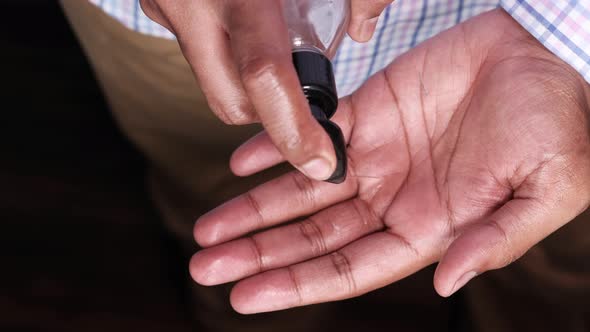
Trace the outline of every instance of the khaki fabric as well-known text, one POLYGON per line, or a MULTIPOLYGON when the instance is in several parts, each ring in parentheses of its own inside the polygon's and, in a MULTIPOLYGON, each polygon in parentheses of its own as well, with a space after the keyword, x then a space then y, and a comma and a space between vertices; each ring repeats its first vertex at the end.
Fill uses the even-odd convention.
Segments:
MULTIPOLYGON (((62 0, 62 6, 87 55, 118 124, 131 141, 143 152, 150 162, 148 183, 152 196, 166 226, 186 251, 187 257, 197 249, 192 239, 192 225, 198 216, 222 202, 277 174, 282 170, 243 179, 232 176, 227 162, 234 148, 261 129, 257 126, 241 127, 226 126, 212 114, 176 42, 142 35, 129 30, 84 0, 62 0)), ((455 331, 461 326, 470 331, 590 331, 590 217, 586 215, 579 218, 552 236, 510 267, 478 277, 461 292, 448 301, 435 295, 432 284, 433 267, 383 289, 350 301, 319 305, 263 315, 243 316, 236 314, 229 305, 229 286, 207 288, 191 283, 191 296, 196 324, 203 331, 324 331, 328 330, 351 331, 455 331)))
MULTIPOLYGON (((116 120, 129 139, 148 157, 160 183, 174 183, 174 194, 170 186, 166 185, 167 195, 175 195, 172 205, 184 205, 176 199, 184 197, 198 198, 189 205, 204 207, 213 205, 239 192, 241 188, 256 180, 240 180, 231 175, 228 165, 229 156, 235 147, 258 131, 257 127, 229 127, 218 120, 208 109, 206 101, 194 79, 189 66, 183 57, 176 42, 141 35, 126 29, 86 1, 62 1, 65 11, 81 42, 116 120)), ((189 241, 192 221, 173 225, 174 232, 189 241)), ((196 217, 201 211, 191 211, 190 217, 196 217)))

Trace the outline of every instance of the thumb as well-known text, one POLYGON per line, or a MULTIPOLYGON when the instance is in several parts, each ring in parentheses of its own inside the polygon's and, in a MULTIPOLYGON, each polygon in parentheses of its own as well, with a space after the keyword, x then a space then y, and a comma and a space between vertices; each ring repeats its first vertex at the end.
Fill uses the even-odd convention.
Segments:
POLYGON ((514 198, 505 204, 490 216, 470 227, 453 241, 438 265, 434 278, 434 286, 439 294, 446 297, 451 295, 457 291, 476 276, 488 271, 505 267, 523 255, 533 246, 574 218, 588 207, 588 188, 584 189, 574 185, 560 185, 544 188, 552 193, 539 197, 524 195, 517 191, 514 198))
POLYGON ((325 180, 331 177, 337 166, 336 154, 330 137, 312 115, 308 102, 303 92, 292 60, 291 47, 288 37, 288 29, 282 13, 280 2, 272 0, 262 1, 239 1, 231 9, 232 13, 228 21, 228 29, 231 43, 243 86, 261 122, 273 143, 284 158, 309 177, 316 180, 325 180))

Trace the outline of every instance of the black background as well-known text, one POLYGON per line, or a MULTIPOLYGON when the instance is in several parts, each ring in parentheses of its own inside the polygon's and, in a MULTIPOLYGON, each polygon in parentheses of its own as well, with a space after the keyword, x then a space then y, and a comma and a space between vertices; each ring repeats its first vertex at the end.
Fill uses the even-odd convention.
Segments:
POLYGON ((185 331, 189 325, 185 304, 187 264, 161 227, 144 188, 144 161, 120 133, 112 120, 90 69, 56 1, 3 0, 0 4, 0 93, 1 101, 0 160, 0 331, 185 331))

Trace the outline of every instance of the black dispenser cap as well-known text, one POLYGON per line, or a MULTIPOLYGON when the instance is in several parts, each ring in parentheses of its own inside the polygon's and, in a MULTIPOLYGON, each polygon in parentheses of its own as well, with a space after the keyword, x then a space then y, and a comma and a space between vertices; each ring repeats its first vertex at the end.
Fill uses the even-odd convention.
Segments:
POLYGON ((309 103, 313 116, 324 129, 332 141, 337 159, 337 163, 336 170, 327 182, 338 184, 344 182, 347 172, 347 164, 346 147, 343 135, 341 129, 333 122, 329 120, 337 110, 338 104, 335 81, 331 62, 327 57, 318 52, 301 50, 293 52, 293 62, 301 84, 304 93, 309 103))
POLYGON ((310 51, 297 51, 293 53, 293 62, 305 95, 310 103, 319 106, 325 113, 327 118, 330 119, 336 111, 338 105, 338 101, 334 76, 331 61, 321 53, 310 51))

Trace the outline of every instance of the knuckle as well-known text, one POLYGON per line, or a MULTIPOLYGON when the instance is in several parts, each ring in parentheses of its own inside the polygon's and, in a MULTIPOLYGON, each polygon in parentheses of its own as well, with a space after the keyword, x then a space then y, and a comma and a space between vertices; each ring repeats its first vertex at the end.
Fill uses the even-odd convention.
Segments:
POLYGON ((288 161, 294 164, 305 161, 310 157, 312 152, 317 150, 317 145, 312 147, 316 149, 309 148, 308 139, 304 141, 301 129, 296 126, 297 125, 289 127, 285 124, 273 125, 272 123, 269 125, 265 125, 265 128, 278 151, 280 151, 283 157, 288 161))
POLYGON ((244 111, 241 109, 238 110, 229 108, 231 109, 227 109, 223 112, 225 115, 226 121, 223 121, 229 125, 246 125, 251 124, 257 122, 257 117, 253 113, 248 111, 244 111))
POLYGON ((314 182, 306 176, 301 173, 297 172, 298 173, 294 173, 292 178, 299 197, 301 200, 301 206, 310 206, 310 210, 315 210, 315 206, 316 198, 314 182))
MULTIPOLYGON (((333 145, 328 135, 323 131, 315 131, 306 123, 307 119, 301 120, 294 120, 290 122, 272 123, 266 128, 277 148, 289 162, 298 165, 310 160, 313 157, 333 151, 333 145)), ((310 124, 313 124, 313 117, 310 124)))
POLYGON ((292 284, 293 292, 296 295, 298 304, 301 305, 306 302, 304 302, 304 300, 301 282, 297 276, 297 274, 293 267, 294 266, 287 266, 286 268, 288 273, 291 284, 292 284))
POLYGON ((344 289, 346 295, 351 295, 355 294, 356 290, 356 286, 349 259, 341 252, 338 251, 331 254, 330 257, 331 262, 342 284, 342 289, 344 289))
POLYGON ((495 254, 491 252, 489 254, 490 257, 492 257, 494 262, 490 268, 495 269, 504 267, 509 265, 515 261, 519 256, 513 251, 515 250, 512 246, 510 242, 510 238, 504 228, 496 219, 492 219, 487 225, 489 227, 497 233, 498 243, 491 248, 497 248, 495 254))
POLYGON ((503 248, 500 253, 490 253, 490 256, 495 258, 491 259, 493 263, 487 266, 487 270, 501 269, 508 266, 513 263, 521 257, 524 253, 517 252, 512 248, 503 248))
POLYGON ((239 70, 244 84, 246 86, 260 85, 262 83, 272 83, 277 84, 277 77, 279 77, 284 70, 285 66, 282 60, 277 56, 265 54, 259 54, 261 55, 252 56, 241 61, 240 62, 239 70))
POLYGON ((229 125, 242 125, 251 124, 257 121, 257 117, 249 103, 244 101, 225 103, 218 99, 210 97, 208 100, 209 106, 222 122, 229 125))
POLYGON ((311 247, 312 252, 315 256, 319 256, 327 254, 327 248, 324 236, 319 226, 314 219, 309 218, 301 222, 299 226, 300 227, 300 231, 303 236, 309 243, 311 247))
POLYGON ((276 146, 279 150, 284 152, 285 156, 289 159, 289 156, 294 156, 298 153, 309 151, 312 150, 302 145, 304 141, 301 135, 297 131, 291 130, 289 135, 281 135, 276 138, 276 146))
POLYGON ((515 253, 511 251, 510 251, 506 253, 500 267, 505 267, 511 264, 517 260, 518 258, 522 256, 522 254, 515 253))
POLYGON ((257 268, 258 273, 265 271, 267 269, 263 254, 259 245, 255 237, 256 236, 253 236, 249 238, 249 243, 251 247, 252 253, 256 262, 257 268))
POLYGON ((496 232, 500 239, 501 244, 508 247, 509 245, 509 238, 507 233, 502 225, 495 219, 491 219, 488 225, 496 232))
POLYGON ((232 125, 245 125, 252 124, 256 122, 257 122, 256 117, 252 115, 241 113, 243 114, 240 114, 236 117, 232 117, 231 124, 232 125))
POLYGON ((259 204, 258 200, 255 198, 251 191, 248 191, 245 195, 244 193, 244 198, 246 201, 251 210, 255 214, 259 227, 262 228, 266 227, 266 224, 264 216, 259 204))

